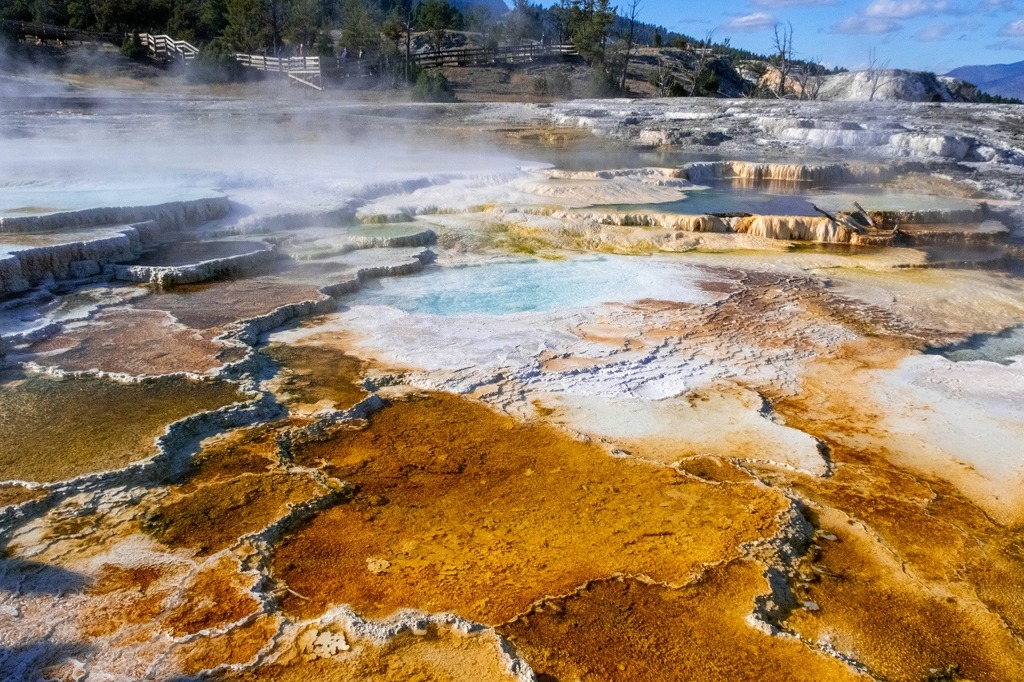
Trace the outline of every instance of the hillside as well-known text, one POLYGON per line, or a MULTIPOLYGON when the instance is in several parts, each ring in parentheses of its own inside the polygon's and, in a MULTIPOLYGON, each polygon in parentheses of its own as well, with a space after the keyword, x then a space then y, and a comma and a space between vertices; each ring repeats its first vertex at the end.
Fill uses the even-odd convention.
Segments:
POLYGON ((1024 99, 1024 61, 1008 64, 962 66, 952 70, 947 75, 967 81, 977 86, 981 90, 988 93, 1013 98, 1024 99))

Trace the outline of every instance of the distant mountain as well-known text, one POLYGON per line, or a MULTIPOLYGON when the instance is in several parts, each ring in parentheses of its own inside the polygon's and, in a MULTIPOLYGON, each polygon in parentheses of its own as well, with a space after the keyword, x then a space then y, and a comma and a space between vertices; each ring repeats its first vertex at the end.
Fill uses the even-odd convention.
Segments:
POLYGON ((952 70, 947 75, 970 82, 986 93, 1021 99, 1024 99, 1024 60, 1010 64, 963 66, 952 70))

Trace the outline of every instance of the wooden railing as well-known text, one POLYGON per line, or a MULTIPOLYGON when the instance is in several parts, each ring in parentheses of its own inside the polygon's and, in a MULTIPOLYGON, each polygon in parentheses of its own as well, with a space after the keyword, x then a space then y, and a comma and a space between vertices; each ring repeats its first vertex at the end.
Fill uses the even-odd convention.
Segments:
POLYGON ((544 57, 562 55, 577 55, 578 51, 572 44, 548 45, 531 44, 527 45, 490 48, 466 47, 420 53, 412 55, 412 61, 422 66, 436 67, 447 66, 466 66, 490 63, 509 63, 531 61, 544 57))
POLYGON ((83 31, 63 26, 58 26, 35 22, 29 22, 10 20, 0 20, 0 24, 19 39, 26 38, 34 38, 40 41, 80 42, 100 42, 109 43, 120 46, 123 42, 125 36, 121 33, 98 33, 83 31))
POLYGON ((154 35, 142 32, 139 36, 143 44, 154 58, 165 61, 180 61, 188 63, 198 55, 199 49, 185 40, 176 40, 167 35, 154 35))
POLYGON ((316 56, 298 57, 271 57, 256 55, 237 53, 233 56, 241 65, 262 71, 284 73, 320 73, 320 57, 316 56))

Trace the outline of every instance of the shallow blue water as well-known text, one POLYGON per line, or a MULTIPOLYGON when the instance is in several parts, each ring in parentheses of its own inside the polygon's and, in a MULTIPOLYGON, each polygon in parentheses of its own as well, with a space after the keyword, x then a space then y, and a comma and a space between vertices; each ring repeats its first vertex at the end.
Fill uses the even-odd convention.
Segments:
POLYGON ((359 303, 392 306, 408 312, 451 316, 472 314, 503 315, 534 311, 538 312, 591 306, 609 302, 630 302, 646 298, 694 303, 706 301, 710 296, 696 285, 702 274, 696 269, 649 258, 629 257, 604 257, 553 261, 530 260, 455 267, 432 267, 417 276, 385 280, 363 290, 359 303))
POLYGON ((639 209, 686 215, 697 215, 715 213, 747 213, 761 215, 809 216, 818 215, 813 209, 809 200, 799 195, 765 193, 759 189, 706 189, 690 191, 685 199, 679 201, 626 207, 628 210, 639 209))
POLYGON ((685 215, 744 213, 756 215, 817 216, 812 204, 831 212, 855 211, 855 201, 860 203, 868 210, 894 211, 939 210, 957 210, 974 208, 978 204, 971 200, 867 187, 852 187, 839 190, 818 191, 809 186, 802 190, 798 185, 787 192, 758 185, 747 187, 713 185, 706 189, 687 190, 687 197, 678 201, 641 205, 616 206, 621 209, 664 212, 685 215))
POLYGON ((980 334, 973 336, 964 343, 927 350, 928 354, 939 354, 955 362, 983 360, 1003 364, 1010 364, 1010 358, 1017 356, 1024 356, 1024 326, 1012 328, 996 334, 980 334))
POLYGON ((105 207, 134 206, 149 206, 178 201, 188 201, 219 196, 219 192, 207 189, 171 187, 80 188, 35 186, 31 187, 0 187, 0 217, 8 217, 28 215, 38 215, 105 207))

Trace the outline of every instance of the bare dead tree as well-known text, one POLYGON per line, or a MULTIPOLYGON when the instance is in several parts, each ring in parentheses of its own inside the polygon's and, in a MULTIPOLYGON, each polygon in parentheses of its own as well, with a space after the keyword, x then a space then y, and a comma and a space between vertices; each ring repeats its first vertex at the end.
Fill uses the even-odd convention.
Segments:
POLYGON ((669 95, 675 82, 673 71, 661 56, 659 56, 657 68, 652 75, 651 82, 657 89, 660 97, 665 97, 669 95))
POLYGON ((774 65, 779 73, 779 81, 776 87, 775 95, 780 98, 785 97, 787 81, 792 71, 794 55, 792 40, 793 28, 792 23, 788 22, 784 25, 777 22, 774 27, 773 44, 774 53, 773 57, 774 65))
POLYGON ((622 71, 619 86, 621 90, 625 91, 629 65, 634 44, 635 36, 635 28, 641 5, 643 0, 628 0, 626 18, 628 25, 622 71))
POLYGON ((869 49, 868 67, 866 73, 870 90, 869 93, 869 101, 873 101, 879 90, 885 85, 891 82, 891 78, 882 78, 887 72, 890 61, 889 59, 881 60, 877 57, 876 49, 873 47, 869 49))
POLYGON ((703 40, 699 42, 695 50, 696 60, 690 73, 689 96, 696 96, 700 79, 711 60, 713 39, 715 31, 711 28, 705 35, 703 40))
POLYGON ((819 97, 824 78, 824 70, 818 58, 806 59, 796 73, 796 78, 800 91, 800 99, 809 100, 817 100, 819 97))

